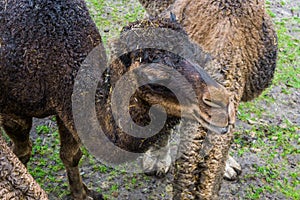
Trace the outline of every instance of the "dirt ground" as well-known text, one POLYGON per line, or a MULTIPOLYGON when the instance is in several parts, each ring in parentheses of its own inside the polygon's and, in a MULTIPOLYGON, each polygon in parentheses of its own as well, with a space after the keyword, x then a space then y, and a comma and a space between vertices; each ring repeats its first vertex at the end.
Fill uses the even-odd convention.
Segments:
MULTIPOLYGON (((90 157, 85 154, 81 166, 81 171, 84 182, 88 183, 88 186, 103 193, 107 199, 128 199, 132 200, 143 199, 170 199, 172 191, 171 180, 171 173, 162 179, 147 176, 143 174, 132 174, 126 173, 119 169, 112 169, 101 165, 90 157)), ((267 190, 255 196, 257 188, 262 188, 266 183, 265 179, 257 175, 257 166, 264 166, 267 162, 259 152, 255 150, 246 151, 241 155, 239 150, 240 146, 233 142, 231 153, 236 160, 242 165, 242 173, 237 181, 223 181, 222 188, 220 192, 220 199, 280 199, 284 200, 289 198, 281 191, 267 190)), ((249 132, 256 124, 265 124, 277 126, 286 126, 282 121, 286 120, 298 127, 295 134, 300 134, 299 130, 300 122, 300 88, 289 88, 288 94, 282 92, 287 86, 284 84, 278 84, 268 91, 267 95, 276 99, 272 104, 267 103, 263 100, 256 102, 256 106, 260 107, 263 113, 256 121, 252 121, 238 120, 237 127, 237 132, 239 132, 239 137, 243 138, 248 142, 253 142, 253 137, 249 136, 249 132)), ((37 179, 47 191, 50 199, 68 199, 65 192, 61 193, 61 191, 68 191, 66 182, 67 182, 64 170, 60 169, 55 172, 51 172, 43 178, 37 179)), ((270 10, 275 14, 274 21, 283 18, 294 17, 292 16, 300 17, 299 9, 294 11, 292 8, 299 7, 300 1, 284 1, 284 4, 277 0, 275 1, 270 1, 270 10)), ((43 144, 48 144, 50 151, 56 155, 58 154, 58 149, 57 144, 50 134, 37 134, 37 126, 46 125, 52 130, 56 130, 55 122, 49 119, 39 120, 35 119, 35 126, 32 130, 32 138, 36 140, 39 137, 43 144)), ((33 155, 33 159, 30 164, 29 170, 35 171, 31 174, 39 176, 35 170, 39 167, 48 173, 47 168, 51 165, 55 165, 60 161, 49 160, 49 156, 54 158, 54 155, 49 154, 39 155, 38 153, 33 155), (45 166, 41 166, 37 163, 42 158, 48 162, 45 166)), ((289 162, 284 169, 280 172, 279 177, 284 177, 292 171, 299 175, 299 167, 300 159, 299 154, 293 154, 288 158, 289 162)), ((295 31, 295 25, 299 28, 299 24, 288 24, 287 22, 286 27, 291 35, 296 38, 300 39, 300 33, 295 31)), ((281 157, 275 157, 273 161, 278 163, 282 162, 281 157)), ((291 141, 296 146, 294 147, 299 149, 299 141, 291 141)), ((265 140, 266 145, 272 145, 272 140, 265 140)), ((110 30, 104 30, 103 35, 110 30)), ((131 3, 130 7, 135 7, 131 3)), ((296 186, 300 191, 300 186, 296 186)), ((298 185, 300 180, 298 176, 298 185)), ((298 78, 300 79, 299 73, 298 78)))

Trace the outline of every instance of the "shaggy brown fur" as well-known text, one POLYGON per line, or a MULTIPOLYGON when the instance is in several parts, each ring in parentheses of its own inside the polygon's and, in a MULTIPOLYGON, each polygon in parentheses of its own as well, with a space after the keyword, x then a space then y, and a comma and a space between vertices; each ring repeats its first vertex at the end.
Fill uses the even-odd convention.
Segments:
MULTIPOLYGON (((55 115, 58 123, 61 143, 60 156, 66 168, 72 195, 74 199, 84 199, 89 196, 95 199, 102 199, 101 195, 87 189, 82 182, 78 167, 78 163, 81 157, 80 140, 74 126, 74 122, 72 118, 72 103, 71 98, 74 84, 74 80, 83 61, 91 50, 101 44, 101 38, 94 23, 89 16, 85 3, 81 0, 48 2, 40 1, 21 1, 9 0, 0 3, 0 32, 1 36, 0 61, 0 86, 1 92, 0 101, 1 105, 0 111, 3 122, 2 126, 14 143, 14 153, 20 158, 23 163, 27 163, 30 157, 32 145, 29 136, 32 123, 32 117, 42 118, 51 115, 55 115)), ((196 105, 203 112, 195 114, 209 125, 209 117, 212 111, 220 115, 223 120, 221 124, 211 124, 219 127, 226 132, 232 123, 231 103, 229 99, 229 95, 224 88, 212 80, 203 70, 197 71, 192 64, 173 54, 162 51, 152 49, 143 51, 138 50, 129 55, 124 55, 128 59, 116 61, 111 67, 111 74, 103 77, 111 77, 111 80, 105 80, 99 84, 96 96, 96 107, 98 118, 109 139, 124 149, 138 152, 143 151, 158 139, 156 135, 145 141, 128 136, 117 127, 113 120, 110 110, 110 88, 114 86, 116 80, 125 72, 140 64, 136 61, 141 60, 146 63, 157 60, 166 65, 171 61, 176 63, 170 65, 178 70, 191 83, 199 101, 196 105)), ((147 121, 147 113, 151 105, 161 101, 167 99, 166 110, 176 111, 169 113, 167 125, 172 126, 178 122, 179 107, 176 98, 169 92, 160 87, 152 86, 146 86, 140 90, 141 95, 134 96, 138 101, 131 102, 132 106, 131 113, 137 124, 144 125, 147 121), (169 106, 177 109, 168 109, 169 106), (162 89, 165 93, 161 93, 162 89)), ((169 127, 165 126, 162 132, 168 131, 169 127)), ((163 137, 168 135, 162 133, 163 137)))
MULTIPOLYGON (((136 152, 145 151, 153 144, 160 146, 165 145, 172 128, 179 123, 180 117, 180 110, 185 109, 190 110, 194 106, 198 106, 200 110, 199 116, 206 121, 212 122, 207 115, 202 115, 201 112, 210 112, 209 116, 214 116, 219 119, 216 126, 223 126, 224 119, 228 119, 225 124, 232 124, 235 117, 226 91, 210 78, 206 76, 206 72, 195 70, 199 67, 192 65, 179 56, 163 50, 153 49, 142 49, 123 55, 120 59, 115 61, 111 66, 109 77, 113 80, 110 84, 112 88, 118 79, 126 72, 141 66, 142 64, 157 63, 163 64, 175 69, 183 75, 189 81, 190 85, 185 86, 180 82, 174 84, 178 84, 178 88, 192 87, 196 94, 198 101, 197 105, 179 106, 175 96, 170 91, 163 87, 152 85, 143 86, 132 99, 130 103, 132 118, 138 124, 144 126, 149 122, 148 109, 154 104, 160 104, 167 110, 168 117, 163 129, 156 135, 145 140, 135 138, 125 134, 120 129, 116 128, 115 123, 106 123, 114 121, 109 106, 111 100, 109 94, 100 107, 99 105, 101 116, 106 116, 105 120, 98 119, 108 134, 112 130, 117 131, 110 137, 116 144, 124 149, 136 152), (220 109, 214 108, 204 100, 208 91, 210 94, 210 100, 220 106, 220 109)), ((185 126, 186 129, 181 130, 181 143, 179 151, 184 155, 177 163, 174 186, 174 199, 186 199, 197 193, 197 185, 200 179, 199 170, 203 170, 205 167, 204 159, 208 151, 202 148, 207 132, 210 127, 205 126, 202 120, 198 121, 193 120, 187 122, 189 126, 185 126), (193 192, 183 188, 192 188, 193 192), (204 166, 199 166, 200 162, 204 166), (191 179, 191 174, 195 175, 191 179)), ((133 29, 137 32, 137 29, 153 27, 168 28, 183 32, 177 23, 164 19, 157 20, 148 20, 136 23, 124 28, 125 32, 121 36, 121 40, 129 41, 127 39, 123 39, 123 35, 129 30, 133 29)), ((142 34, 136 33, 142 41, 149 41, 144 38, 146 33, 142 34)), ((208 61, 202 65, 210 64, 210 59, 208 61)), ((157 74, 158 78, 162 74, 157 74)), ((106 88, 106 86, 101 86, 101 88, 106 88)))
POLYGON ((78 163, 81 157, 80 144, 72 119, 72 110, 71 97, 73 89, 74 79, 81 63, 92 49, 101 43, 101 38, 95 25, 90 16, 83 0, 63 1, 50 1, 38 0, 34 1, 19 0, 0 1, 0 104, 0 113, 3 119, 3 128, 13 141, 14 145, 13 151, 25 165, 31 156, 31 142, 29 138, 29 134, 32 124, 32 117, 42 118, 51 115, 57 115, 61 144, 60 156, 66 168, 70 185, 71 193, 74 199, 84 199, 89 196, 99 199, 98 195, 88 190, 82 182, 78 167, 78 163))
POLYGON ((250 100, 260 95, 262 91, 270 85, 275 70, 277 54, 277 37, 269 16, 265 12, 264 1, 244 1, 234 0, 225 2, 221 0, 212 2, 202 0, 196 1, 187 1, 179 0, 174 4, 173 11, 184 27, 191 39, 201 46, 204 50, 212 54, 217 63, 219 63, 220 68, 208 68, 207 71, 232 92, 235 93, 237 103, 241 100, 246 101, 250 100))
MULTIPOLYGON (((234 118, 231 111, 232 104, 230 100, 229 95, 226 90, 207 75, 199 66, 193 65, 183 58, 168 51, 155 49, 138 49, 130 53, 123 55, 115 60, 110 67, 109 73, 104 77, 109 77, 109 81, 103 80, 99 88, 110 88, 98 95, 100 98, 97 107, 99 120, 104 130, 115 144, 124 149, 135 152, 143 152, 160 137, 167 137, 171 128, 175 126, 179 121, 181 116, 181 109, 185 109, 190 110, 191 115, 185 117, 195 120, 199 119, 199 123, 203 124, 203 120, 209 123, 204 123, 204 127, 208 129, 213 129, 213 127, 221 127, 220 132, 225 128, 223 133, 226 133, 234 118), (129 105, 132 118, 139 125, 144 126, 148 124, 150 119, 147 113, 152 105, 157 104, 161 104, 167 112, 168 116, 167 121, 162 131, 153 137, 146 139, 135 138, 121 131, 121 129, 117 128, 112 115, 110 106, 111 98, 111 93, 106 93, 113 90, 117 81, 128 71, 138 68, 142 65, 151 63, 161 64, 169 67, 179 72, 187 79, 190 84, 186 86, 179 82, 173 84, 178 84, 178 88, 192 87, 196 94, 197 100, 196 105, 180 105, 176 97, 171 91, 164 87, 153 84, 142 86, 132 97, 129 105), (192 116, 194 106, 198 107, 200 112, 196 117, 192 116), (220 120, 212 121, 208 116, 214 116, 220 120), (207 97, 215 106, 205 100, 207 97), (106 116, 104 121, 102 116, 106 116)), ((134 30, 148 28, 167 28, 183 32, 182 28, 176 22, 172 22, 168 19, 156 19, 154 20, 147 20, 140 22, 136 22, 125 28, 120 38, 121 41, 129 41, 123 37, 129 30, 134 29, 134 30)), ((160 72, 156 72, 154 67, 151 71, 153 76, 161 77, 160 72)), ((141 34, 139 39, 145 41, 146 34, 141 34)))
MULTIPOLYGON (((205 68, 209 74, 228 89, 232 94, 234 98, 236 111, 240 100, 247 101, 258 96, 271 82, 275 69, 277 53, 277 37, 269 17, 265 12, 264 1, 242 1, 236 0, 226 1, 220 0, 216 1, 198 0, 200 1, 181 0, 176 1, 172 10, 179 19, 190 37, 206 51, 212 54, 216 65, 205 68)), ((225 162, 232 138, 232 134, 224 136, 218 136, 213 138, 214 147, 211 152, 207 164, 209 170, 203 171, 202 180, 199 190, 203 192, 202 199, 212 199, 216 198, 219 191, 224 169, 225 162)))
MULTIPOLYGON (((248 101, 260 95, 262 91, 270 85, 275 69, 277 53, 277 38, 269 16, 265 12, 265 1, 218 0, 214 1, 204 0, 191 1, 193 0, 176 0, 174 4, 162 15, 168 15, 171 10, 177 17, 192 40, 213 56, 214 64, 210 66, 204 66, 205 70, 214 78, 231 92, 234 98, 236 111, 240 101, 248 101)), ((206 161, 209 169, 203 172, 202 178, 199 189, 202 193, 201 199, 212 199, 216 198, 219 190, 222 176, 224 169, 224 164, 231 141, 232 134, 224 136, 218 136, 213 138, 215 141, 215 148, 211 151, 210 158, 206 161)), ((143 1, 150 4, 154 1, 143 1)))
POLYGON ((255 1, 241 1, 237 0, 227 1, 220 0, 211 2, 204 0, 193 1, 185 0, 178 0, 174 1, 170 0, 164 3, 168 5, 174 4, 168 9, 164 9, 168 6, 159 6, 158 1, 140 1, 145 8, 157 6, 157 14, 169 15, 169 11, 173 12, 181 23, 191 39, 201 46, 201 48, 213 55, 220 67, 207 69, 210 75, 217 79, 220 83, 226 80, 225 87, 237 81, 242 84, 235 90, 231 89, 233 93, 242 92, 237 100, 248 101, 260 95, 262 91, 270 85, 275 69, 277 53, 277 37, 269 16, 265 13, 264 1, 257 2, 255 1), (238 80, 237 76, 243 77, 244 81, 238 80))
POLYGON ((41 188, 35 181, 31 175, 27 172, 26 168, 19 160, 6 144, 0 134, 0 195, 1 199, 24 199, 43 200, 47 200, 48 198, 45 192, 41 188))

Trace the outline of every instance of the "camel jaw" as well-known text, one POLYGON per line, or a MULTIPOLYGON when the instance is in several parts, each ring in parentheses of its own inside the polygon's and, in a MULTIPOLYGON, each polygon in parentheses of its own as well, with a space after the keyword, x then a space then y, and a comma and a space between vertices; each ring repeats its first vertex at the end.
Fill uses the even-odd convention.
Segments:
POLYGON ((208 118, 208 115, 203 112, 199 107, 199 105, 194 104, 188 107, 182 109, 187 110, 186 114, 184 114, 184 117, 198 121, 203 127, 215 133, 220 134, 226 134, 230 132, 234 128, 235 118, 234 105, 233 101, 229 101, 229 103, 226 107, 218 109, 215 111, 211 111, 210 114, 210 118, 208 118))
POLYGON ((201 117, 198 116, 193 114, 193 117, 205 128, 213 132, 213 133, 222 134, 226 134, 230 132, 233 128, 234 127, 233 124, 227 124, 229 125, 222 127, 223 126, 218 126, 211 124, 213 123, 208 122, 201 117))

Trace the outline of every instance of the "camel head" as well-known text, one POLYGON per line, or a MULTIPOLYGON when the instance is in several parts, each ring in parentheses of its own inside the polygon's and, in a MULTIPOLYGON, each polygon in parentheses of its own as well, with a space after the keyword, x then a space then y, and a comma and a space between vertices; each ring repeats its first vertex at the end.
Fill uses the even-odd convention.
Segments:
POLYGON ((138 52, 137 54, 131 54, 131 58, 136 56, 139 57, 142 62, 137 62, 131 65, 129 70, 135 69, 138 67, 143 67, 142 72, 138 74, 139 78, 147 79, 150 84, 145 84, 137 90, 137 95, 152 106, 158 104, 163 107, 168 115, 176 117, 181 117, 196 120, 204 127, 216 133, 223 134, 229 132, 235 121, 235 117, 234 106, 230 94, 223 86, 219 84, 206 73, 201 67, 186 60, 177 55, 163 50, 151 49, 147 49, 138 52), (157 63, 152 63, 148 59, 150 57, 157 63), (140 64, 150 63, 152 64, 144 65, 140 64), (185 100, 180 102, 180 98, 185 100))
POLYGON ((115 64, 112 70, 116 73, 111 78, 113 83, 126 72, 139 69, 132 83, 143 82, 135 94, 151 105, 159 104, 164 108, 169 116, 182 117, 196 120, 206 128, 214 132, 223 134, 229 132, 234 123, 235 115, 233 103, 230 98, 231 96, 227 90, 206 73, 202 67, 212 63, 210 56, 205 53, 201 49, 193 50, 194 47, 179 23, 171 17, 170 19, 162 18, 140 21, 131 24, 124 28, 119 41, 114 49, 133 49, 119 57, 121 64, 115 64), (196 62, 191 61, 176 47, 191 48, 185 52, 192 52, 196 58, 196 62), (187 101, 180 101, 184 99, 187 101))

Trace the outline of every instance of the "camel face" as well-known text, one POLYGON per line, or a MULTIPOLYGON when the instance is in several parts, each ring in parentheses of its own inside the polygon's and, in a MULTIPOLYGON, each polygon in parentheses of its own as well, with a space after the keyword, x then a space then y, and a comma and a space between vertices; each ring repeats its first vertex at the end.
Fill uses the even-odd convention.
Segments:
MULTIPOLYGON (((198 121, 202 125, 206 128, 216 133, 223 134, 229 132, 235 120, 234 104, 230 97, 230 95, 224 87, 215 81, 201 68, 197 65, 180 58, 178 58, 179 60, 175 66, 170 68, 173 70, 175 69, 180 75, 169 73, 170 67, 163 69, 159 67, 159 64, 154 63, 149 67, 145 68, 143 76, 147 76, 147 80, 154 82, 159 79, 164 86, 160 85, 159 82, 156 84, 150 84, 144 85, 137 90, 137 95, 149 104, 154 105, 158 104, 164 107, 168 115, 176 117, 182 117, 198 121), (188 100, 184 102, 180 102, 180 98, 184 98, 188 100), (195 94, 194 99, 191 94, 191 93, 195 94), (183 77, 186 81, 182 81, 183 77)), ((151 54, 151 51, 155 51, 158 60, 161 59, 169 59, 176 56, 171 53, 162 51, 160 56, 158 50, 147 50, 147 55, 151 54)), ((130 66, 136 69, 140 64, 136 63, 130 66)))

